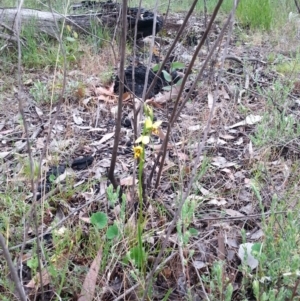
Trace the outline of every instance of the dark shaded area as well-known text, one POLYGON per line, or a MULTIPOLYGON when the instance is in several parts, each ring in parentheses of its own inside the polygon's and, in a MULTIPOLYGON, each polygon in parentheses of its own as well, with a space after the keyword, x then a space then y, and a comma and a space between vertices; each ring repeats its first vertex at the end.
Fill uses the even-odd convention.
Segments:
POLYGON ((85 169, 93 163, 94 157, 92 156, 86 156, 86 157, 74 159, 74 160, 71 165, 71 168, 75 170, 81 170, 85 169))
POLYGON ((56 181, 57 177, 64 173, 66 168, 66 165, 62 164, 60 165, 54 166, 50 166, 48 172, 46 173, 46 177, 39 185, 37 189, 37 200, 39 200, 40 199, 42 194, 44 193, 48 193, 55 184, 55 179, 56 181))
MULTIPOLYGON (((146 10, 143 8, 138 9, 138 7, 127 8, 128 33, 128 37, 134 38, 135 25, 137 24, 137 39, 139 39, 152 35, 152 30, 154 23, 154 14, 150 11, 146 10)), ((78 11, 82 12, 102 14, 106 18, 115 19, 116 23, 119 17, 119 14, 121 7, 120 3, 116 3, 110 0, 105 2, 89 1, 82 1, 79 3, 72 4, 71 9, 74 11, 78 11)), ((157 15, 155 33, 156 34, 162 29, 163 25, 163 19, 157 15)))
MULTIPOLYGON (((137 97, 142 97, 146 75, 147 67, 143 65, 138 65, 140 66, 135 66, 134 71, 134 76, 135 80, 134 85, 134 92, 137 97)), ((133 91, 133 82, 132 80, 133 66, 128 66, 125 71, 124 80, 125 87, 124 88, 124 92, 129 91, 133 91)), ((150 97, 152 97, 156 94, 160 92, 162 88, 166 83, 165 82, 162 78, 159 78, 156 84, 150 93, 150 97)), ((147 90, 155 77, 156 76, 154 72, 150 69, 149 75, 148 77, 147 90)), ((119 89, 119 80, 118 75, 115 82, 114 91, 116 93, 118 93, 119 89)))
MULTIPOLYGON (((142 97, 146 77, 147 67, 141 64, 134 67, 134 94, 138 97, 142 97)), ((152 97, 157 94, 161 91, 163 87, 176 83, 180 79, 177 75, 177 71, 173 71, 171 74, 173 82, 170 83, 164 79, 163 72, 159 78, 158 78, 154 87, 150 92, 149 97, 152 97)), ((124 88, 124 92, 133 91, 133 65, 126 67, 124 78, 124 82, 125 86, 124 88)), ((156 75, 157 74, 150 69, 147 84, 147 91, 156 75)), ((114 89, 114 93, 118 93, 119 89, 119 79, 117 75, 115 82, 114 89)))
MULTIPOLYGON (((137 35, 137 39, 139 39, 152 35, 153 28, 154 22, 154 15, 152 12, 141 9, 139 19, 137 20, 138 11, 138 8, 129 8, 128 10, 128 14, 129 14, 127 18, 128 22, 128 28, 129 32, 133 37, 134 35, 135 26, 137 21, 137 35)), ((155 33, 156 35, 163 27, 163 20, 161 17, 157 16, 156 22, 155 33)))
MULTIPOLYGON (((56 186, 55 180, 61 175, 65 172, 66 166, 66 164, 59 164, 61 165, 54 166, 50 166, 45 178, 39 185, 37 189, 37 199, 38 201, 41 197, 43 193, 48 193, 52 188, 56 186)), ((73 161, 70 165, 71 168, 75 170, 81 170, 85 169, 93 163, 94 157, 92 156, 87 156, 85 157, 77 158, 73 160, 73 161)))

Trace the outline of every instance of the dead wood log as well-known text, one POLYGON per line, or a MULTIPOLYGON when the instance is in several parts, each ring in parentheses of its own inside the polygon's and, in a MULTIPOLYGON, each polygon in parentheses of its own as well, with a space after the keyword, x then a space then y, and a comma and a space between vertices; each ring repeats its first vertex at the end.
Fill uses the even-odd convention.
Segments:
MULTIPOLYGON (((63 17, 58 14, 31 9, 25 9, 25 8, 21 10, 21 24, 23 27, 33 25, 39 31, 44 32, 52 36, 56 34, 55 25, 55 18, 59 23, 63 17)), ((15 8, 0 8, 0 20, 2 31, 6 30, 8 28, 14 32, 15 32, 17 9, 15 8)))
MULTIPOLYGON (((55 20, 58 24, 62 24, 63 20, 65 19, 66 24, 72 27, 75 31, 89 33, 92 26, 101 26, 104 28, 113 28, 117 25, 119 13, 117 10, 110 12, 99 12, 69 15, 65 15, 32 9, 23 8, 21 11, 21 26, 33 26, 38 32, 42 32, 55 37, 58 33, 55 24, 55 20)), ((12 35, 10 31, 14 32, 17 9, 13 8, 0 8, 0 32, 12 35)), ((153 19, 147 10, 142 19, 138 19, 138 38, 144 37, 149 35, 152 33, 153 19)), ((134 28, 136 20, 132 14, 133 9, 131 8, 128 15, 128 22, 129 30, 134 28)), ((157 33, 162 27, 163 23, 162 19, 158 16, 156 28, 157 33)))

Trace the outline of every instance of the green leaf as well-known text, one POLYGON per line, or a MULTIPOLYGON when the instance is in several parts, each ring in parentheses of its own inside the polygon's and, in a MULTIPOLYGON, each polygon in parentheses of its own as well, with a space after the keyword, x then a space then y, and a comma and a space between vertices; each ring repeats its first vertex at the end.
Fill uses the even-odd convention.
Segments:
POLYGON ((130 257, 132 261, 134 261, 135 264, 140 267, 140 266, 144 261, 145 263, 146 256, 146 252, 143 250, 139 250, 141 249, 137 246, 138 247, 133 247, 130 251, 130 257))
POLYGON ((187 231, 189 231, 191 236, 197 236, 199 232, 198 231, 197 229, 193 228, 189 228, 189 230, 187 231))
POLYGON ((101 212, 93 213, 90 219, 92 224, 99 229, 103 229, 107 224, 107 215, 105 213, 101 212))
POLYGON ((161 66, 161 64, 158 64, 152 67, 153 72, 157 72, 161 66))
POLYGON ((162 88, 163 90, 167 91, 171 91, 172 87, 173 86, 166 86, 162 88))
POLYGON ((181 78, 176 84, 175 86, 180 86, 182 84, 183 80, 183 78, 181 78))
POLYGON ((163 75, 165 80, 169 82, 173 81, 172 80, 172 77, 171 76, 166 70, 162 70, 163 75))
POLYGON ((189 231, 186 231, 183 235, 183 243, 185 246, 188 242, 191 235, 189 231))
POLYGON ((37 257, 33 257, 27 261, 27 266, 32 270, 36 270, 38 266, 38 261, 37 257))
POLYGON ((174 62, 172 63, 171 64, 171 72, 175 71, 177 69, 183 69, 185 66, 185 64, 181 62, 174 62))
POLYGON ((254 243, 251 248, 251 252, 253 255, 255 257, 260 254, 261 248, 261 243, 254 243))
POLYGON ((66 40, 70 42, 74 42, 77 40, 74 38, 69 36, 65 38, 68 39, 66 40))
POLYGON ((118 236, 119 233, 119 229, 118 229, 117 225, 114 224, 114 225, 108 227, 106 235, 108 239, 112 239, 118 236))
POLYGON ((56 176, 53 174, 52 173, 49 177, 49 181, 52 183, 56 180, 56 176))

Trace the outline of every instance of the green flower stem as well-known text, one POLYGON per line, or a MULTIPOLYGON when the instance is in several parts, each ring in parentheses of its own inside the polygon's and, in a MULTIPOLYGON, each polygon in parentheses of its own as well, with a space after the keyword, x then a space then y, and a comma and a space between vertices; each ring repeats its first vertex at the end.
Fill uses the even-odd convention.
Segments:
POLYGON ((142 153, 139 162, 139 170, 138 174, 139 184, 138 183, 139 191, 139 207, 138 228, 138 238, 139 258, 139 267, 144 270, 144 259, 145 261, 143 246, 142 238, 143 226, 143 198, 142 177, 144 165, 145 153, 145 146, 146 145, 142 144, 142 153))

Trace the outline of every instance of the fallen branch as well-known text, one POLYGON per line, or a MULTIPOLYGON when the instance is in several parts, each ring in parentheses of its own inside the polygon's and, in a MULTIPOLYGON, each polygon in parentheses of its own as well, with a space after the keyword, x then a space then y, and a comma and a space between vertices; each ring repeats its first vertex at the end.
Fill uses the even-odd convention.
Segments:
MULTIPOLYGON (((45 33, 55 38, 59 33, 55 23, 69 25, 74 30, 84 33, 90 33, 93 26, 108 28, 114 28, 117 26, 119 14, 119 10, 115 9, 111 11, 79 14, 73 15, 67 15, 26 8, 22 8, 20 11, 20 16, 22 27, 27 26, 34 26, 37 32, 45 33)), ((148 36, 152 34, 152 30, 154 19, 151 12, 148 12, 148 18, 136 18, 136 16, 132 15, 133 8, 128 8, 126 17, 129 31, 133 29, 137 23, 137 37, 139 38, 148 36)), ((0 23, 2 28, 2 32, 9 31, 7 34, 13 36, 14 34, 16 24, 15 23, 17 13, 17 9, 13 8, 0 8, 0 23)), ((163 24, 162 18, 158 17, 156 21, 156 33, 162 28, 163 24)), ((6 38, 6 36, 2 36, 2 38, 6 38)))
POLYGON ((20 300, 22 301, 26 301, 27 299, 20 280, 19 279, 18 275, 11 258, 10 254, 6 245, 5 240, 1 233, 0 234, 0 245, 3 251, 4 256, 8 265, 11 275, 19 295, 20 300))

